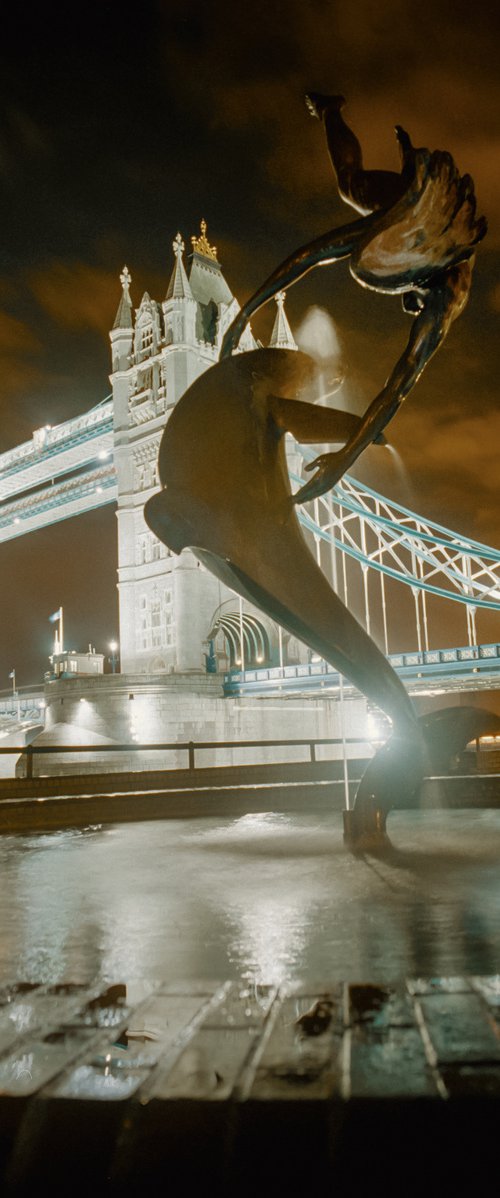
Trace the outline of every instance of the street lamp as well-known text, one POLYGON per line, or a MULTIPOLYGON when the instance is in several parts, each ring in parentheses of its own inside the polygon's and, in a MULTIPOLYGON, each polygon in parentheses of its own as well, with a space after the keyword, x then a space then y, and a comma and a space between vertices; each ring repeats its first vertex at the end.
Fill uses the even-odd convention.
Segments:
POLYGON ((113 674, 116 672, 116 668, 118 663, 118 652, 119 646, 117 640, 112 640, 109 644, 110 655, 108 660, 111 665, 111 669, 113 674))
POLYGON ((17 710, 17 719, 20 723, 20 704, 19 693, 16 688, 16 672, 14 667, 9 674, 9 677, 12 681, 12 688, 13 702, 16 706, 17 710))

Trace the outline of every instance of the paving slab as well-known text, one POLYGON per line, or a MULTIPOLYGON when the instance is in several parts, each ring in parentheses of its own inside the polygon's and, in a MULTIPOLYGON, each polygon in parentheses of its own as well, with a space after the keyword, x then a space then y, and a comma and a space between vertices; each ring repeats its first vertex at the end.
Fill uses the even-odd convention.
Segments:
POLYGON ((426 1192, 470 1167, 470 1144, 488 1160, 500 1109, 500 1034, 498 1026, 498 976, 461 978, 410 978, 393 985, 370 983, 247 987, 242 982, 185 983, 143 979, 140 1002, 131 1002, 123 987, 33 986, 26 993, 14 982, 4 988, 3 1017, 10 1009, 18 1018, 11 1021, 12 1038, 0 1045, 0 1167, 5 1194, 33 1193, 33 1186, 47 1185, 53 1194, 68 1192, 78 1179, 85 1192, 140 1193, 166 1179, 183 1179, 184 1191, 210 1177, 210 1189, 225 1194, 254 1192, 260 1175, 262 1193, 272 1193, 279 1184, 294 1193, 307 1183, 330 1182, 353 1194, 370 1176, 385 1180, 386 1193, 397 1192, 398 1163, 405 1155, 418 1179, 430 1167, 432 1139, 435 1168, 426 1192), (26 1020, 19 1018, 19 1003, 26 1002, 26 1020))

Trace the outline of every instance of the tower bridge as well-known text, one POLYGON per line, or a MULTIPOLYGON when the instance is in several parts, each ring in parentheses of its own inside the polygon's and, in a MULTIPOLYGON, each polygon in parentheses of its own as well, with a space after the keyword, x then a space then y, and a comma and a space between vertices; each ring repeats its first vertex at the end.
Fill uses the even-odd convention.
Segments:
POLYGON ((85 413, 54 427, 46 426, 34 431, 32 439, 0 455, 0 543, 28 533, 117 499, 116 475, 113 462, 113 404, 110 396, 85 413))
MULTIPOLYGON (((209 657, 220 672, 241 666, 239 684, 254 690, 267 679, 243 675, 261 664, 268 672, 267 689, 275 683, 277 667, 291 689, 307 676, 312 686, 331 682, 330 673, 314 670, 305 650, 202 569, 189 551, 173 557, 148 529, 143 518, 144 503, 157 487, 156 460, 163 426, 184 390, 217 359, 223 335, 238 309, 202 222, 200 236, 193 237, 188 273, 184 264, 184 246, 179 233, 173 242, 174 265, 163 303, 156 303, 146 292, 134 313, 130 295, 131 277, 126 267, 121 275, 122 294, 111 335, 113 393, 82 415, 55 426, 36 429, 31 440, 0 456, 0 541, 6 541, 106 504, 117 504, 121 666, 123 672, 150 675, 203 670, 209 657)), ((493 674, 498 677, 498 654, 480 656, 475 619, 479 610, 500 610, 500 552, 448 529, 388 499, 348 475, 329 494, 299 510, 299 517, 315 548, 318 561, 347 605, 360 594, 367 631, 376 632, 386 655, 391 653, 390 609, 395 584, 410 596, 407 648, 419 654, 417 674, 434 665, 446 666, 446 660, 432 661, 433 646, 428 603, 434 599, 463 606, 465 640, 472 651, 470 669, 478 674, 496 662, 493 674)), ((280 293, 270 346, 297 348, 280 293)), ((292 479, 300 485, 302 464, 315 455, 288 438, 288 456, 292 479)), ((257 347, 249 328, 241 342, 242 351, 257 347)))

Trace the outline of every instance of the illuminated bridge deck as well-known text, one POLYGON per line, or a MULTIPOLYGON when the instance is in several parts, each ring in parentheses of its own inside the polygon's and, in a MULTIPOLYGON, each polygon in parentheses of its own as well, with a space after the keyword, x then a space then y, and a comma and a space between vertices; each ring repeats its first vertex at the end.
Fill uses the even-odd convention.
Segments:
POLYGON ((7 1194, 42 1192, 143 1194, 179 1184, 181 1193, 245 1194, 312 1193, 316 1184, 339 1184, 341 1194, 361 1194, 366 1183, 388 1195, 399 1193, 403 1169, 430 1194, 450 1193, 459 1180, 472 1180, 479 1160, 482 1172, 495 1167, 497 1121, 500 1108, 500 986, 498 977, 413 977, 397 985, 325 983, 279 987, 238 982, 180 982, 143 980, 110 986, 4 984, 0 1009, 0 1132, 1 1170, 7 1194))
MULTIPOLYGON (((480 686, 500 687, 500 644, 493 644, 395 654, 389 654, 388 659, 398 675, 410 686, 439 681, 440 689, 454 689, 466 681, 476 688, 480 686)), ((224 693, 233 696, 249 694, 273 695, 314 691, 320 689, 337 691, 340 686, 340 674, 324 661, 299 665, 250 669, 242 671, 232 671, 224 676, 224 693)))

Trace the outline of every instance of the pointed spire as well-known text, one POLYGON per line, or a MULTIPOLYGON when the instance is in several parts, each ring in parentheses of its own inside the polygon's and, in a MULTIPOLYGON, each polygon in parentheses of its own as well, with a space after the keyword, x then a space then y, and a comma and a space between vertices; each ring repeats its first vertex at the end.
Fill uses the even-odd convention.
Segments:
POLYGON ((172 244, 175 257, 175 265, 170 280, 165 300, 193 298, 190 286, 183 262, 182 257, 184 252, 185 246, 180 233, 178 232, 172 244))
POLYGON ((130 296, 130 286, 132 281, 130 273, 126 265, 120 275, 120 281, 122 285, 122 295, 112 329, 129 329, 133 328, 132 302, 130 296))
POLYGON ((295 341, 286 315, 284 310, 285 296, 285 291, 280 291, 275 296, 277 307, 277 312, 269 346, 273 348, 281 348, 297 350, 298 347, 295 341))

